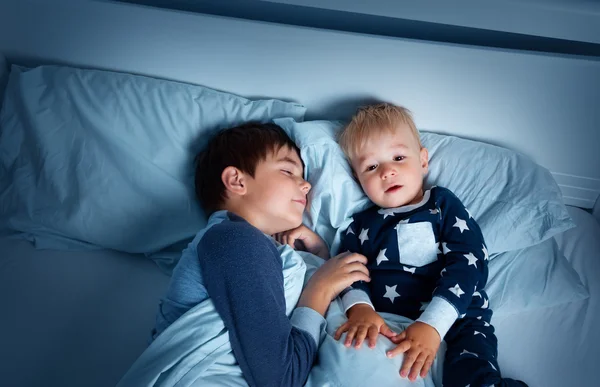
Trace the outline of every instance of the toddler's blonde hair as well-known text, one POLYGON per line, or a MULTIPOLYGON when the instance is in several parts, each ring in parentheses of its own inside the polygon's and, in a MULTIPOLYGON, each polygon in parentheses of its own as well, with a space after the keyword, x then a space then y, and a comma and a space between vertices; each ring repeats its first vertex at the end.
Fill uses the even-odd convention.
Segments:
POLYGON ((346 156, 351 159, 358 153, 363 145, 371 136, 380 134, 385 132, 394 133, 398 125, 403 123, 408 125, 418 141, 419 147, 422 147, 420 136, 413 119, 412 114, 408 109, 388 103, 382 103, 378 104, 370 105, 360 107, 348 125, 343 129, 338 138, 339 143, 346 156))

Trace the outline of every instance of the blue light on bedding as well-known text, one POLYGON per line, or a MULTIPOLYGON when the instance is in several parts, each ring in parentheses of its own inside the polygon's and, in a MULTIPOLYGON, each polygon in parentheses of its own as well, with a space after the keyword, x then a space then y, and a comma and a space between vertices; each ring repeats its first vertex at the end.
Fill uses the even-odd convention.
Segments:
POLYGON ((13 65, 0 118, 0 229, 15 230, 35 242, 37 247, 64 249, 101 247, 132 253, 145 253, 156 259, 160 266, 168 270, 174 265, 185 242, 190 240, 205 223, 206 219, 195 198, 193 158, 216 130, 250 121, 269 121, 280 116, 302 121, 306 109, 301 105, 275 100, 250 100, 204 87, 120 73, 53 66, 24 69, 13 65), (175 244, 172 254, 154 254, 175 244))
MULTIPOLYGON (((190 310, 159 335, 136 361, 117 387, 172 386, 184 387, 201 386, 247 386, 232 351, 227 330, 209 298, 190 310)), ((414 383, 400 377, 399 372, 403 358, 402 354, 390 360, 385 354, 394 344, 380 335, 376 348, 372 350, 366 347, 360 350, 344 347, 343 340, 337 341, 332 337, 335 330, 345 319, 340 303, 334 300, 327 313, 327 335, 319 350, 319 361, 312 369, 306 387, 348 387, 374 385, 385 387, 434 387, 434 380, 440 381, 443 362, 436 360, 430 374, 424 379, 419 378, 414 383)), ((303 284, 323 261, 309 253, 297 252, 286 245, 278 247, 281 255, 286 303, 286 313, 290 315, 299 298, 303 284)), ((392 328, 400 332, 411 322, 403 317, 385 314, 385 318, 392 328)), ((443 344, 439 352, 443 354, 444 348, 443 344)))

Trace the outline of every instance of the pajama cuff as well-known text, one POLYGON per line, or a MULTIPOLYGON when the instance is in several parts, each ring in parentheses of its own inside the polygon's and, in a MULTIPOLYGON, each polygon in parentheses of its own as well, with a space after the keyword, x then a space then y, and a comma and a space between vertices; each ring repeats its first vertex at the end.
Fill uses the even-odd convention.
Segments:
POLYGON ((425 323, 433 327, 437 331, 440 336, 441 340, 443 340, 446 334, 458 317, 458 313, 455 307, 449 302, 443 298, 438 296, 435 296, 418 319, 416 320, 425 323))
POLYGON ((319 347, 325 336, 325 331, 326 321, 323 316, 314 310, 307 307, 298 307, 293 312, 290 321, 292 326, 309 334, 314 340, 317 347, 319 347))
POLYGON ((375 310, 366 292, 362 290, 356 289, 351 289, 344 294, 341 299, 344 311, 346 314, 348 310, 355 305, 360 304, 366 304, 375 310))

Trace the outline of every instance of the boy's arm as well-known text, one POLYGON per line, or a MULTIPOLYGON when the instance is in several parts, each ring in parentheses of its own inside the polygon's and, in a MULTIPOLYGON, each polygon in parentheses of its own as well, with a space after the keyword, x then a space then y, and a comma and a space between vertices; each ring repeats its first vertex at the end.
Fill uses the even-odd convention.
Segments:
POLYGON ((201 268, 205 276, 205 284, 211 298, 229 333, 233 351, 247 382, 251 386, 300 386, 304 384, 315 359, 320 342, 324 336, 325 320, 318 312, 306 307, 297 308, 289 319, 286 315, 286 301, 284 295, 283 279, 281 259, 275 247, 265 236, 250 226, 226 224, 215 226, 205 234, 197 250, 202 252, 201 268))
POLYGON ((488 276, 487 259, 487 251, 481 231, 478 225, 459 199, 448 190, 444 190, 445 195, 439 202, 442 219, 440 225, 442 248, 446 261, 446 265, 440 274, 432 300, 418 320, 434 327, 442 339, 455 321, 459 317, 465 314, 477 290, 484 287, 488 276))
MULTIPOLYGON (((340 298, 342 302, 344 312, 347 313, 349 309, 358 304, 366 304, 375 310, 370 299, 370 292, 366 282, 361 281, 357 281, 340 293, 340 298)), ((362 253, 360 246, 360 242, 358 238, 359 227, 356 220, 354 220, 343 233, 339 252, 362 253)))

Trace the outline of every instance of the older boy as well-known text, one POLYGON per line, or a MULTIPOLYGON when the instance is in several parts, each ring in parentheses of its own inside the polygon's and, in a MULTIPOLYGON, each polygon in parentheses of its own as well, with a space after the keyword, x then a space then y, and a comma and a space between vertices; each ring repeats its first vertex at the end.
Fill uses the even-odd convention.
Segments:
POLYGON ((443 386, 526 386, 522 382, 501 378, 497 361, 497 340, 490 322, 492 314, 484 288, 486 284, 488 254, 480 228, 459 199, 449 190, 439 187, 423 190, 423 181, 428 169, 428 150, 421 145, 419 134, 408 110, 387 103, 361 108, 340 136, 339 141, 362 188, 375 206, 353 216, 353 222, 346 231, 341 251, 357 252, 367 256, 372 280, 369 284, 358 282, 342 293, 342 300, 349 320, 336 331, 336 339, 348 331, 345 343, 349 347, 355 339, 358 348, 367 336, 372 347, 379 331, 389 337, 389 329, 376 311, 395 313, 417 321, 391 340, 398 346, 387 354, 391 357, 405 352, 400 375, 411 380, 426 376, 443 338, 447 344, 443 376, 443 386))
MULTIPOLYGON (((369 281, 365 257, 358 254, 343 254, 329 260, 313 275, 303 291, 296 309, 288 320, 285 312, 286 306, 283 285, 282 262, 271 235, 300 226, 310 186, 303 178, 303 166, 298 149, 278 125, 253 123, 222 131, 216 135, 198 158, 195 184, 198 198, 210 216, 207 227, 200 231, 184 252, 174 271, 168 290, 159 307, 153 337, 160 335, 170 324, 209 296, 228 330, 233 352, 249 386, 303 386, 314 361, 325 324, 324 315, 331 301, 342 290, 357 280, 369 281)), ((307 239, 306 248, 313 251, 322 250, 322 241, 317 238, 307 239)))

